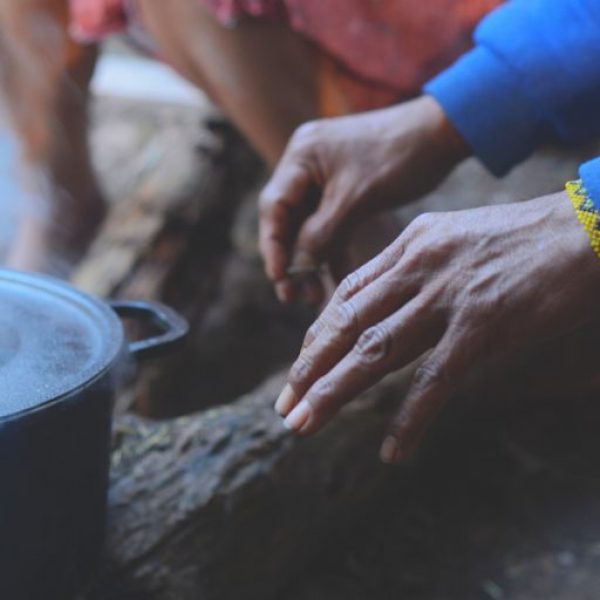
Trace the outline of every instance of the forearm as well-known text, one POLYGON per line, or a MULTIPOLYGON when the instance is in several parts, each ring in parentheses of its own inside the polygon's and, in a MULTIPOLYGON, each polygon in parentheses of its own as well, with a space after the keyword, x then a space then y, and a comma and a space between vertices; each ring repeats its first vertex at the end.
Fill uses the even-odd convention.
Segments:
POLYGON ((539 144, 551 139, 574 144, 600 135, 600 70, 596 67, 600 62, 600 4, 581 0, 514 0, 490 15, 479 27, 476 34, 476 48, 426 86, 425 91, 435 97, 478 158, 495 174, 501 175, 528 156, 539 144))

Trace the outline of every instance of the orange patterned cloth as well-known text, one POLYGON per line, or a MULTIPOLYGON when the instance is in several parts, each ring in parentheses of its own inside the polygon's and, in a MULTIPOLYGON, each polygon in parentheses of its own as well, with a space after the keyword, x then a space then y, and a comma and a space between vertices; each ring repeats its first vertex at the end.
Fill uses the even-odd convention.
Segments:
MULTIPOLYGON (((212 11, 223 25, 233 27, 239 20, 249 17, 268 19, 286 23, 289 27, 312 40, 345 69, 350 78, 380 88, 384 95, 399 99, 416 94, 427 80, 451 63, 470 47, 472 30, 484 15, 500 4, 502 0, 212 0, 196 0, 212 11)), ((71 29, 80 40, 97 40, 105 35, 125 28, 135 12, 135 0, 71 0, 71 29)))

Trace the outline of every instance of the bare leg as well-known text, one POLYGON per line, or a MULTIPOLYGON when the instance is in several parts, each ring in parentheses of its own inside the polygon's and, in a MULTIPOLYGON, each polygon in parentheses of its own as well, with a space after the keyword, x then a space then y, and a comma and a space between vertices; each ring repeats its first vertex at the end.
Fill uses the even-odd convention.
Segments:
POLYGON ((138 0, 145 25, 157 42, 165 58, 186 77, 205 91, 227 114, 268 162, 273 165, 280 156, 292 132, 301 123, 318 116, 317 85, 318 51, 308 42, 285 27, 255 19, 244 20, 233 30, 224 29, 199 2, 186 0, 171 0, 165 3, 152 0, 138 0))
MULTIPOLYGON (((2 29, 0 62, 13 122, 23 141, 27 162, 48 178, 45 196, 47 206, 28 205, 10 260, 12 267, 47 270, 46 262, 51 250, 74 259, 82 251, 105 210, 91 169, 86 137, 88 88, 96 57, 96 48, 76 46, 66 35, 67 0, 0 0, 0 25, 2 29)), ((161 48, 164 57, 189 79, 205 90, 225 111, 271 166, 277 162, 292 132, 301 123, 320 116, 323 111, 321 93, 323 57, 313 45, 284 27, 249 18, 233 30, 223 29, 199 3, 186 0, 155 1, 139 0, 143 21, 161 48)))
POLYGON ((21 140, 32 201, 21 210, 21 223, 9 259, 9 265, 15 268, 34 270, 53 270, 55 259, 71 263, 80 255, 104 215, 104 205, 92 170, 87 142, 88 106, 88 87, 96 60, 97 48, 77 46, 67 37, 68 9, 66 0, 1 0, 0 5, 0 69, 10 120, 21 140))
MULTIPOLYGON (((315 46, 285 27, 255 19, 244 20, 233 30, 225 29, 217 23, 212 14, 195 1, 179 0, 160 2, 153 0, 138 0, 145 25, 157 42, 164 56, 176 69, 206 92, 225 111, 271 166, 277 162, 296 127, 309 120, 350 110, 350 103, 343 102, 342 91, 335 91, 335 77, 328 78, 327 73, 334 75, 331 60, 323 56, 315 46)), ((390 214, 364 225, 335 271, 336 278, 357 267, 379 251, 396 236, 400 226, 390 214)))

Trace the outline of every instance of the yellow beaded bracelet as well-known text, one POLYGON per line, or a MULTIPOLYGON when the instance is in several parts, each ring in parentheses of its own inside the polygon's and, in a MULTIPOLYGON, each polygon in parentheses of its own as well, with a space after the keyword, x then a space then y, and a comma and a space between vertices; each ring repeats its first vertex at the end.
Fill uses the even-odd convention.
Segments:
POLYGON ((598 257, 600 257, 600 213, 589 196, 583 184, 582 180, 568 182, 565 187, 570 198, 577 216, 583 226, 589 237, 591 245, 598 257))

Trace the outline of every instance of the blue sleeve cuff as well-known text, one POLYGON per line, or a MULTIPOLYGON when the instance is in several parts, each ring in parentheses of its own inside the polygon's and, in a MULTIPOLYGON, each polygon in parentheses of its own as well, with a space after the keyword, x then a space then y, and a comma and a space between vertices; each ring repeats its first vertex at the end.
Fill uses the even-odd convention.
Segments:
POLYGON ((451 121, 461 134, 474 153, 491 172, 498 176, 504 175, 516 164, 528 157, 538 144, 543 120, 536 112, 533 104, 518 84, 515 72, 491 51, 484 47, 478 47, 468 53, 452 66, 427 84, 424 90, 438 101, 451 121))
POLYGON ((579 173, 585 188, 589 196, 598 210, 600 211, 600 157, 581 165, 579 173))

